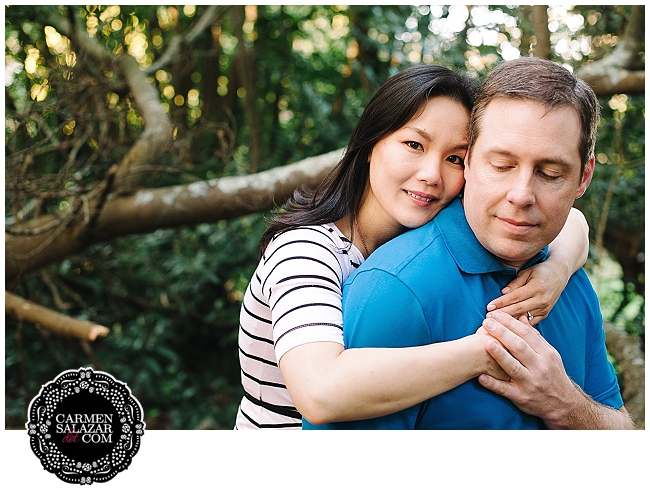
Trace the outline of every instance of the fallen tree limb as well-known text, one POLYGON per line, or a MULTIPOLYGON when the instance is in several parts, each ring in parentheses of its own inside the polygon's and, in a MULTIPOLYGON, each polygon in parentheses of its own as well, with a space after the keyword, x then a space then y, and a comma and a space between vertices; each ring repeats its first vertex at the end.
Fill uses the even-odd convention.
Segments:
MULTIPOLYGON (((128 234, 151 232, 156 229, 216 222, 223 219, 230 219, 251 213, 271 210, 274 206, 283 204, 296 188, 302 185, 316 187, 336 164, 344 151, 340 149, 319 156, 313 157, 288 165, 245 176, 228 177, 206 181, 198 181, 185 185, 151 189, 142 189, 134 194, 123 196, 109 195, 91 230, 86 228, 79 214, 79 222, 71 222, 54 235, 50 232, 44 232, 34 235, 17 235, 7 232, 5 236, 5 279, 7 280, 65 258, 69 255, 96 242, 128 234), (48 243, 47 249, 41 249, 42 243, 48 243)), ((23 228, 36 231, 42 222, 48 222, 48 216, 23 224, 23 228)))
POLYGON ((6 314, 20 321, 30 323, 34 325, 38 328, 43 328, 61 336, 72 337, 86 341, 93 341, 107 336, 110 330, 106 327, 92 322, 77 319, 64 315, 46 307, 29 301, 7 291, 5 291, 5 310, 6 314))

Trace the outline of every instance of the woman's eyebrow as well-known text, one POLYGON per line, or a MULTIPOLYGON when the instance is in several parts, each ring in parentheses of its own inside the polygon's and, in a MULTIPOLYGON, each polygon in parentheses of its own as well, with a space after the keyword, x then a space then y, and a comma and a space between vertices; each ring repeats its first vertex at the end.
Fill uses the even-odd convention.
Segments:
POLYGON ((430 142, 432 140, 430 135, 423 129, 413 126, 408 126, 408 125, 404 127, 406 128, 414 131, 420 135, 426 140, 430 142))
MULTIPOLYGON (((408 125, 403 128, 411 130, 419 134, 424 139, 428 142, 432 142, 434 140, 429 133, 425 130, 421 128, 413 126, 408 125)), ((461 145, 454 147, 462 150, 468 150, 468 144, 466 140, 463 140, 461 145)))

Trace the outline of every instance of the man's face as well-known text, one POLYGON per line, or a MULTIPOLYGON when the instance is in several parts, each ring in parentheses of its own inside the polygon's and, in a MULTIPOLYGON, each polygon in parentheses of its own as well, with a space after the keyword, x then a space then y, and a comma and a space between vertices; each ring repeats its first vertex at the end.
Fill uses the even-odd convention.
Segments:
POLYGON ((550 243, 562 229, 575 199, 584 194, 593 174, 594 162, 592 157, 581 177, 581 161, 579 152, 580 122, 577 112, 570 107, 562 107, 547 113, 541 104, 530 101, 497 98, 488 104, 483 115, 480 132, 472 150, 465 171, 466 182, 463 202, 468 222, 481 244, 505 265, 519 269, 542 248, 550 243))

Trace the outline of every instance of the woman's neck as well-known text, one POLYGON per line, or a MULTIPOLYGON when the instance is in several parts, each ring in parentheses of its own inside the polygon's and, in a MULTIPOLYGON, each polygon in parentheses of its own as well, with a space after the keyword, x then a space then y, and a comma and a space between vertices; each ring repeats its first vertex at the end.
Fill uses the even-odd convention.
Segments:
POLYGON ((362 212, 357 215, 351 225, 349 214, 334 223, 347 239, 351 239, 354 245, 366 258, 381 245, 407 230, 407 229, 401 226, 392 229, 387 225, 383 225, 371 217, 370 218, 362 212))

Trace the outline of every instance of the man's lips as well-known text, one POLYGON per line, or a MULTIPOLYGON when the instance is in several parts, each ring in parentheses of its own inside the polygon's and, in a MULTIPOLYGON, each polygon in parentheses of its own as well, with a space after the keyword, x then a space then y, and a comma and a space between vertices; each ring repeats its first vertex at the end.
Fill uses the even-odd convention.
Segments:
POLYGON ((516 233, 521 233, 519 234, 525 233, 529 231, 533 228, 537 226, 537 224, 508 218, 500 217, 496 217, 500 220, 505 224, 508 229, 516 233))

